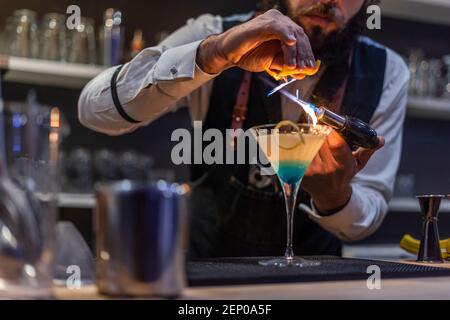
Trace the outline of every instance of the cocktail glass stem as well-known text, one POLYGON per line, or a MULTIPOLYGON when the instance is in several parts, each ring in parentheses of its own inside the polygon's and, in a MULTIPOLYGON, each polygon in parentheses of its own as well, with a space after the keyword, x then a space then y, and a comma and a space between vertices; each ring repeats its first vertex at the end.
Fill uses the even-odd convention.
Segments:
POLYGON ((286 259, 294 259, 293 244, 293 238, 294 216, 295 206, 297 198, 298 190, 299 190, 300 182, 296 183, 286 183, 281 181, 283 187, 283 191, 285 199, 286 210, 287 214, 287 241, 285 255, 286 259))

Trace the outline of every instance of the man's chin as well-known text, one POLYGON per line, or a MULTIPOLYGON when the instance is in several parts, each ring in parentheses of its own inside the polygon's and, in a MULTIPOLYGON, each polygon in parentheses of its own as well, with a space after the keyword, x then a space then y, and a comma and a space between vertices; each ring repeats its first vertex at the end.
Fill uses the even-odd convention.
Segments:
POLYGON ((313 48, 320 48, 326 41, 329 36, 330 35, 336 33, 334 32, 325 32, 324 29, 319 26, 309 24, 301 23, 300 25, 304 30, 309 39, 311 44, 313 48))
POLYGON ((336 23, 332 20, 318 16, 310 15, 312 16, 303 16, 302 19, 305 25, 309 25, 312 29, 317 27, 322 28, 323 31, 324 29, 324 32, 329 33, 335 30, 337 26, 336 27, 336 23))
POLYGON ((305 29, 305 32, 307 35, 314 50, 315 49, 319 49, 323 46, 326 41, 328 37, 328 35, 324 34, 322 29, 318 27, 313 27, 315 28, 305 29))

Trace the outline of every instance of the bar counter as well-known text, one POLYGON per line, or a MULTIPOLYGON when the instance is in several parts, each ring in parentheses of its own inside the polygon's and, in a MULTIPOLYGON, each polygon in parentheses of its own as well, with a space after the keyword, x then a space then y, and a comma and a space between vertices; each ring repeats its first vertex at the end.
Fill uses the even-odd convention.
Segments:
MULTIPOLYGON (((223 300, 338 300, 394 299, 421 300, 443 300, 450 299, 450 276, 448 277, 427 277, 392 279, 381 279, 381 289, 368 289, 366 280, 331 281, 296 283, 249 285, 212 286, 204 287, 189 287, 184 290, 182 296, 178 299, 223 300)), ((106 299, 111 298, 98 294, 95 284, 74 290, 58 287, 54 290, 55 298, 63 300, 106 299)), ((409 261, 394 261, 409 264, 450 268, 450 261, 443 264, 421 264, 409 261)))

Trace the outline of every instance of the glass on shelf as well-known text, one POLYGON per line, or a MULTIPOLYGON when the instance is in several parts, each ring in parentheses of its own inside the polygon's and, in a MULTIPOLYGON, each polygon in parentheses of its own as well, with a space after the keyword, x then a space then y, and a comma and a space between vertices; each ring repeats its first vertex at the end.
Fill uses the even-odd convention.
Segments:
POLYGON ((47 13, 44 17, 40 30, 40 58, 45 60, 62 61, 67 61, 67 50, 66 31, 66 27, 65 22, 66 16, 61 14, 55 13, 47 13))
POLYGON ((430 66, 428 61, 426 60, 422 60, 419 65, 419 66, 416 85, 417 85, 415 92, 416 90, 416 95, 420 97, 428 97, 430 92, 429 85, 429 74, 430 66))
POLYGON ((74 148, 68 155, 66 159, 64 164, 65 174, 65 179, 67 182, 65 187, 67 192, 82 193, 91 192, 93 188, 94 183, 93 178, 93 171, 92 158, 91 154, 89 150, 84 148, 74 148))
POLYGON ((429 77, 428 81, 429 93, 428 93, 430 97, 441 97, 442 95, 442 91, 443 81, 444 83, 442 68, 443 70, 443 64, 441 59, 430 59, 429 62, 429 77))
POLYGON ((36 19, 36 12, 25 9, 15 10, 12 17, 8 18, 5 30, 6 47, 7 47, 5 51, 12 56, 32 58, 37 58, 39 54, 38 29, 36 19))
POLYGON ((109 66, 113 66, 119 64, 122 60, 123 56, 124 34, 123 19, 122 12, 109 7, 104 14, 104 21, 99 31, 99 61, 100 65, 109 66))
POLYGON ((88 18, 82 17, 80 20, 80 24, 73 30, 69 31, 68 52, 68 61, 72 63, 92 64, 96 64, 96 46, 94 25, 94 21, 88 18))
POLYGON ((410 95, 422 98, 439 98, 450 99, 450 55, 443 56, 442 58, 437 58, 425 59, 423 51, 420 49, 414 49, 410 51, 408 59, 408 65, 410 74, 409 91, 410 95))
POLYGON ((450 99, 450 54, 443 57, 443 60, 445 72, 446 75, 444 79, 443 90, 443 97, 447 99, 450 99))
POLYGON ((14 24, 13 22, 14 18, 12 17, 7 17, 5 21, 5 26, 1 33, 0 38, 0 54, 7 55, 11 54, 10 53, 11 43, 13 31, 14 24))
POLYGON ((419 66, 423 59, 423 51, 419 49, 412 49, 410 52, 408 60, 408 66, 410 73, 409 91, 411 95, 416 95, 417 88, 418 86, 418 82, 419 66))
POLYGON ((94 153, 93 159, 94 173, 95 178, 96 182, 104 182, 109 181, 118 180, 117 163, 116 157, 114 153, 107 149, 100 149, 94 153))
POLYGON ((142 174, 140 166, 140 157, 135 151, 127 150, 129 151, 124 151, 118 154, 118 169, 120 178, 126 180, 141 180, 145 177, 142 174))

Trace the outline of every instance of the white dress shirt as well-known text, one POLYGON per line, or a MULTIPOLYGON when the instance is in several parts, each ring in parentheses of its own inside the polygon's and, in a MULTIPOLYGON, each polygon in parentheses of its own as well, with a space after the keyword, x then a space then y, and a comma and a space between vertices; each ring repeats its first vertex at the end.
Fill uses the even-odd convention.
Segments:
MULTIPOLYGON (((196 64, 196 52, 201 41, 210 35, 222 33, 222 16, 203 15, 198 18, 189 20, 186 25, 176 31, 157 46, 145 49, 130 62, 124 65, 118 77, 117 88, 119 99, 126 113, 134 119, 142 122, 137 124, 129 123, 119 115, 113 103, 110 88, 111 78, 116 68, 108 69, 87 84, 80 97, 78 106, 79 118, 82 124, 96 131, 111 135, 121 135, 146 125, 163 115, 182 106, 188 106, 193 121, 200 121, 204 119, 208 110, 210 95, 213 81, 216 76, 205 73, 196 64)), ((332 216, 320 217, 312 204, 312 209, 302 205, 311 219, 344 241, 355 241, 368 236, 378 229, 388 210, 388 203, 392 196, 394 183, 400 160, 402 143, 402 131, 406 109, 409 72, 401 57, 387 48, 387 59, 383 91, 379 104, 369 124, 386 140, 386 145, 373 156, 365 168, 355 176, 352 182, 353 193, 347 206, 332 216)), ((317 81, 317 77, 295 82, 288 90, 293 91, 299 89, 304 96, 311 91, 317 81)), ((282 103, 282 117, 297 120, 300 110, 283 98, 282 103)))

